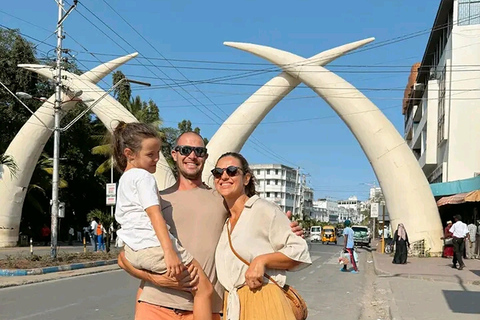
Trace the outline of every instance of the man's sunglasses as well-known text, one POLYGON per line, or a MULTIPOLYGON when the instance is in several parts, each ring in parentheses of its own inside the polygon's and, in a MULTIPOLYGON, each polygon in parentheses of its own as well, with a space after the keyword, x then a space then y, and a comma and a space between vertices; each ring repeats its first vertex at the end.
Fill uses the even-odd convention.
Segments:
POLYGON ((197 147, 181 145, 175 147, 174 150, 178 152, 183 156, 187 156, 191 154, 192 151, 194 151, 195 155, 198 157, 205 157, 207 154, 207 149, 204 147, 197 147))
POLYGON ((242 169, 238 167, 234 166, 230 166, 226 168, 221 168, 217 167, 211 170, 212 175, 217 179, 221 178, 224 172, 226 172, 229 177, 232 177, 237 175, 239 171, 243 170, 242 169))

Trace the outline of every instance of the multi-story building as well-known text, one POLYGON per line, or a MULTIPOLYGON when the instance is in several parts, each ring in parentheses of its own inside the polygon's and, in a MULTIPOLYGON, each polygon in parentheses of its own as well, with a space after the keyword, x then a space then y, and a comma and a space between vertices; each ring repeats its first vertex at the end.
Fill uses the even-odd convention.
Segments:
POLYGON ((330 199, 327 198, 323 199, 318 199, 315 201, 313 201, 313 210, 311 214, 311 218, 319 221, 324 222, 337 223, 339 219, 338 220, 339 213, 339 209, 337 201, 330 199))
POLYGON ((346 200, 340 200, 336 203, 338 203, 339 211, 339 222, 342 223, 347 219, 348 219, 356 223, 359 222, 360 218, 360 205, 361 203, 356 196, 351 196, 353 197, 350 197, 346 200))
POLYGON ((477 126, 480 121, 480 89, 479 85, 480 73, 480 21, 480 0, 441 0, 421 64, 414 65, 404 96, 403 112, 405 119, 405 139, 412 150, 430 183, 455 181, 475 177, 480 173, 480 143, 480 131, 477 126))
POLYGON ((256 189, 260 196, 277 204, 285 211, 291 210, 293 214, 298 214, 301 216, 309 216, 313 208, 313 189, 307 186, 305 175, 300 173, 299 170, 280 164, 255 164, 250 165, 256 179, 256 189))

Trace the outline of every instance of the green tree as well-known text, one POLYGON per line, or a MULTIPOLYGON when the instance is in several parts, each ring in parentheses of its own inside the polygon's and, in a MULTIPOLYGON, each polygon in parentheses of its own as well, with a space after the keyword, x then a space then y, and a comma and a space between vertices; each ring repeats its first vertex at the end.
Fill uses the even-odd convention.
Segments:
MULTIPOLYGON (((18 167, 13 158, 13 157, 10 156, 5 154, 0 154, 0 170, 2 169, 1 166, 6 166, 7 168, 10 172, 11 176, 15 177, 18 169, 18 167)), ((0 174, 3 172, 1 171, 0 171, 0 174)), ((1 175, 0 175, 0 179, 1 179, 1 175)))
MULTIPOLYGON (((40 80, 36 73, 18 68, 18 64, 33 63, 39 63, 35 57, 35 53, 33 45, 20 36, 18 30, 2 30, 0 32, 0 81, 6 85, 13 93, 21 91, 26 92, 35 96, 43 95, 43 90, 48 87, 48 81, 40 80)), ((0 153, 3 153, 18 131, 31 115, 23 106, 2 87, 0 87, 0 126, 0 153)), ((32 101, 29 105, 34 111, 41 103, 37 101, 32 101)))

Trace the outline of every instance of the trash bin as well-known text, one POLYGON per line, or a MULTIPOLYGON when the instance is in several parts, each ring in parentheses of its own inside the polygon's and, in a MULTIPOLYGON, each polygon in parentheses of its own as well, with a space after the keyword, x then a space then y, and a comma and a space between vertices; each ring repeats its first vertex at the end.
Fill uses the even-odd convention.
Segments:
POLYGON ((20 246, 28 246, 28 236, 26 235, 20 235, 20 246))

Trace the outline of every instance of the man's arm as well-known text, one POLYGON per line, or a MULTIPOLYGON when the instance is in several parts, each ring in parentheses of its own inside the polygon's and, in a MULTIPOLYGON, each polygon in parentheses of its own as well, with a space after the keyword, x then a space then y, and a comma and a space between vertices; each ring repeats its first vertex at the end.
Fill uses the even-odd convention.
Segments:
POLYGON ((144 270, 137 269, 132 266, 129 261, 125 257, 123 250, 118 257, 118 265, 124 270, 132 276, 142 280, 150 282, 157 286, 163 287, 167 287, 180 290, 189 292, 196 291, 199 279, 198 271, 191 263, 188 268, 188 269, 184 271, 176 278, 169 277, 161 274, 157 274, 144 270))

